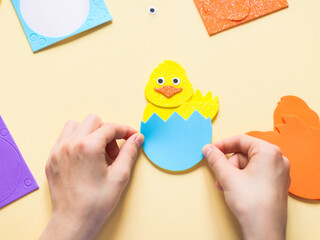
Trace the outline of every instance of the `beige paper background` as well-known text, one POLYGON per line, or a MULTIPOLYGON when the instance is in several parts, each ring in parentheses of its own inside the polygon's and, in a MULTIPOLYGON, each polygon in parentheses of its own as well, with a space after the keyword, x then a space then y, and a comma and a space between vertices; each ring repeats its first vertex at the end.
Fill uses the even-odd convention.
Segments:
MULTIPOLYGON (((192 0, 107 0, 107 4, 114 18, 113 22, 35 54, 31 51, 10 0, 4 0, 0 6, 0 112, 40 186, 39 190, 0 210, 0 238, 9 240, 22 239, 36 239, 44 228, 50 215, 50 199, 44 169, 47 156, 65 121, 71 118, 81 121, 88 113, 96 113, 105 121, 118 122, 139 128, 146 101, 144 97, 144 87, 153 68, 166 59, 175 60, 185 68, 194 87, 204 92, 211 89, 220 99, 221 109, 213 125, 213 135, 215 140, 252 130, 267 130, 272 128, 272 114, 278 100, 284 95, 293 94, 302 98, 316 111, 320 114, 320 25, 319 16, 320 2, 316 0, 289 0, 289 8, 216 35, 209 37, 192 0), (149 15, 148 10, 151 5, 157 8, 156 15, 149 15)), ((235 219, 225 205, 222 194, 215 188, 213 177, 205 164, 187 174, 171 175, 158 170, 141 154, 137 162, 128 190, 112 217, 102 229, 97 239, 119 240, 202 239, 241 239, 241 231, 235 219)), ((290 197, 287 235, 289 240, 320 239, 320 204, 301 201, 290 197)))

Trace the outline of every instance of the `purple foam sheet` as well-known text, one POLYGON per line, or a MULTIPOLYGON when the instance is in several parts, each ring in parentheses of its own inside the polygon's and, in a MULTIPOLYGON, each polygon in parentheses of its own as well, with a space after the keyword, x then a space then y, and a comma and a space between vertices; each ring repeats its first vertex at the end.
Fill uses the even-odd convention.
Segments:
POLYGON ((0 117, 0 208, 35 190, 39 188, 37 183, 31 173, 18 148, 14 141, 1 116, 0 117))

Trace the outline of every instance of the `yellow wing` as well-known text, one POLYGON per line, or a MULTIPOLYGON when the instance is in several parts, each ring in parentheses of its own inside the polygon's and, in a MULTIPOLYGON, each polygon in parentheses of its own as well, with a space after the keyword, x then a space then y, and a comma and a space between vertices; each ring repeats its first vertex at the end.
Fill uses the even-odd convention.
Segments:
POLYGON ((218 97, 212 98, 212 94, 210 91, 203 97, 200 91, 197 90, 190 101, 181 105, 180 107, 172 108, 161 108, 156 106, 149 102, 145 110, 143 116, 143 121, 146 122, 150 118, 153 113, 155 113, 165 121, 176 111, 179 114, 185 119, 188 119, 195 110, 196 110, 206 118, 210 117, 211 121, 217 113, 219 108, 219 104, 218 97))
POLYGON ((203 97, 200 91, 198 89, 194 94, 192 98, 189 102, 185 103, 179 107, 177 111, 184 119, 188 119, 192 113, 196 110, 206 118, 210 117, 211 120, 215 117, 217 113, 219 108, 219 104, 218 97, 212 98, 212 94, 210 91, 203 97))

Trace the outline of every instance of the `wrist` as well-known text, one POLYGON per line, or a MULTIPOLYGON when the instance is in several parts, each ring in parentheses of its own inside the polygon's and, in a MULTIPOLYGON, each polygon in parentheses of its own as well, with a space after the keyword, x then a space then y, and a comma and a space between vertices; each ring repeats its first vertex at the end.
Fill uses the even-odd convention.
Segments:
POLYGON ((47 240, 53 239, 62 240, 86 240, 93 239, 96 234, 99 230, 103 222, 99 222, 93 221, 89 218, 86 219, 81 217, 72 216, 68 216, 68 214, 64 214, 55 212, 53 212, 50 218, 47 226, 40 238, 40 240, 44 239, 47 240))
POLYGON ((245 240, 262 240, 266 239, 281 240, 286 240, 286 218, 279 217, 279 213, 275 213, 271 210, 267 208, 262 208, 255 211, 251 211, 251 213, 245 213, 241 215, 238 219, 241 227, 243 236, 245 240))

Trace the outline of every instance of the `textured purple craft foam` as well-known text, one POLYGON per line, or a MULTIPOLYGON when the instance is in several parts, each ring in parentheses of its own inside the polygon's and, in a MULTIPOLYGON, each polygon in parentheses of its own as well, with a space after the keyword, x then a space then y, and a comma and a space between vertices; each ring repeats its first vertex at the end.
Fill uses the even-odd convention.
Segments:
POLYGON ((35 190, 39 188, 37 184, 22 156, 3 120, 0 115, 0 208, 35 190))

